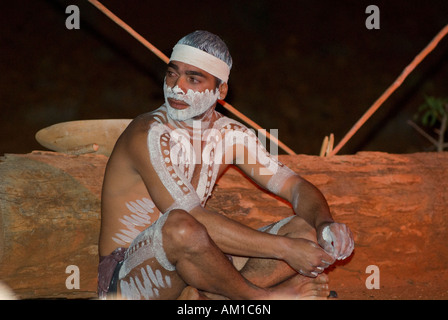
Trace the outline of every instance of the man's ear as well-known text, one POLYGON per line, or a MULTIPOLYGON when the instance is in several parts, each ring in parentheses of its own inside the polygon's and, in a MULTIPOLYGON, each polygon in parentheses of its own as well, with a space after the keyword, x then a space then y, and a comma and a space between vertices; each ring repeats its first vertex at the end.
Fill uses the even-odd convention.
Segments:
POLYGON ((219 99, 222 100, 224 100, 227 95, 228 89, 228 84, 223 82, 219 86, 220 95, 219 99))

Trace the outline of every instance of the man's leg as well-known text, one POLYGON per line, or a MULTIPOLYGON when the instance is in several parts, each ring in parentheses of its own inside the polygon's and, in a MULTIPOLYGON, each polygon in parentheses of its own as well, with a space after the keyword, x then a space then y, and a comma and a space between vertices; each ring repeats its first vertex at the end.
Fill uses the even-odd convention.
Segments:
MULTIPOLYGON (((249 259, 245 262, 237 258, 235 263, 243 276, 256 285, 264 288, 273 287, 280 284, 284 286, 289 285, 302 286, 302 293, 310 294, 313 296, 325 297, 329 295, 328 284, 328 278, 325 274, 320 275, 316 278, 310 278, 299 274, 283 261, 270 259, 257 259, 253 258, 249 259)), ((295 216, 281 220, 263 229, 264 232, 267 232, 293 238, 303 238, 317 243, 316 232, 306 221, 299 217, 295 216)))
POLYGON ((164 242, 164 247, 167 253, 167 257, 176 266, 176 270, 178 274, 186 284, 204 291, 223 295, 232 299, 243 299, 266 298, 267 291, 260 288, 256 287, 244 278, 234 267, 230 261, 216 245, 209 236, 205 227, 187 212, 180 210, 176 210, 170 213, 171 219, 165 224, 164 235, 168 240, 164 242))
POLYGON ((234 299, 268 298, 266 290, 256 287, 242 277, 229 260, 219 249, 210 238, 204 226, 186 212, 181 210, 173 210, 139 235, 131 245, 121 268, 119 277, 118 292, 123 298, 138 299, 176 299, 187 285, 209 292, 216 293, 234 299))
POLYGON ((185 285, 183 281, 179 277, 174 267, 167 258, 162 246, 163 238, 163 229, 169 214, 166 214, 158 219, 155 223, 143 231, 136 237, 127 250, 123 261, 118 273, 117 288, 117 297, 123 299, 137 300, 144 299, 173 299, 177 294, 185 285))
POLYGON ((210 238, 205 227, 187 212, 180 210, 173 210, 139 235, 131 245, 119 273, 118 293, 122 298, 139 299, 176 299, 187 285, 203 291, 217 294, 232 299, 297 299, 309 295, 310 289, 303 286, 293 285, 282 285, 272 288, 265 288, 257 287, 242 276, 229 260, 210 238))

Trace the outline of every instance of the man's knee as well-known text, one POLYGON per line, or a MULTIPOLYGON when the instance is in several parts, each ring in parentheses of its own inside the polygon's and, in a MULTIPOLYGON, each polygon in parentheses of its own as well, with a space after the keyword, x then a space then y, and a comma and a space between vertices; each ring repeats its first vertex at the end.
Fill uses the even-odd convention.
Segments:
POLYGON ((186 211, 179 209, 175 209, 170 212, 163 228, 164 244, 168 247, 177 250, 182 250, 186 252, 194 250, 201 250, 202 246, 206 245, 209 241, 208 233, 205 227, 191 215, 186 211))

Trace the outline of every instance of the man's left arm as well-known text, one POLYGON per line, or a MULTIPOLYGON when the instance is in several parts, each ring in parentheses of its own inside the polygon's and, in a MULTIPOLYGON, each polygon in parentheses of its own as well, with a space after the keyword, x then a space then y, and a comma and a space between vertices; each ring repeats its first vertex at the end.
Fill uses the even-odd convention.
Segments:
POLYGON ((277 195, 289 201, 292 205, 295 213, 306 221, 316 229, 317 239, 319 244, 336 259, 341 260, 346 258, 352 253, 354 246, 353 236, 348 226, 342 223, 335 222, 331 215, 329 207, 325 198, 318 188, 303 178, 298 175, 294 174, 285 182, 283 188, 279 190, 277 195))
POLYGON ((244 155, 237 157, 236 162, 237 166, 259 185, 264 188, 290 202, 296 215, 302 218, 316 229, 318 243, 329 253, 336 259, 344 259, 352 253, 354 246, 353 236, 349 228, 344 224, 335 222, 331 215, 329 207, 325 198, 318 188, 297 174, 268 153, 254 135, 247 134, 247 139, 256 139, 256 142, 246 144, 244 155))

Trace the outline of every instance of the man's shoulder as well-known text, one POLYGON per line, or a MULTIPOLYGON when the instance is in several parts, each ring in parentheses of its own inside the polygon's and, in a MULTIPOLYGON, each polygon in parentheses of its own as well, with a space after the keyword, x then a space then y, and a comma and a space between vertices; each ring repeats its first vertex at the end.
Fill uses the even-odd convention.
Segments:
POLYGON ((141 147, 143 142, 146 144, 148 133, 153 126, 160 123, 160 121, 154 111, 152 111, 140 115, 133 119, 126 128, 121 135, 117 141, 115 145, 116 153, 119 150, 129 150, 132 146, 135 150, 135 147, 141 147))
POLYGON ((214 123, 214 128, 222 131, 229 130, 244 130, 242 131, 248 130, 248 127, 236 120, 220 114, 220 116, 214 123))
POLYGON ((257 139, 257 134, 253 128, 250 128, 238 121, 228 117, 223 116, 215 122, 213 127, 221 133, 222 139, 228 139, 232 140, 236 137, 237 138, 245 138, 243 139, 250 138, 252 141, 252 138, 257 139))
POLYGON ((159 125, 165 125, 167 122, 166 115, 161 108, 156 109, 156 110, 142 114, 133 119, 129 125, 126 129, 131 136, 138 135, 147 135, 148 131, 153 127, 159 125))

